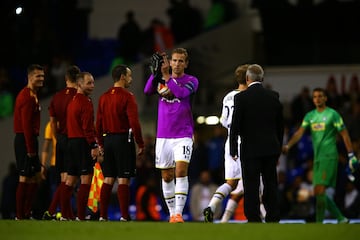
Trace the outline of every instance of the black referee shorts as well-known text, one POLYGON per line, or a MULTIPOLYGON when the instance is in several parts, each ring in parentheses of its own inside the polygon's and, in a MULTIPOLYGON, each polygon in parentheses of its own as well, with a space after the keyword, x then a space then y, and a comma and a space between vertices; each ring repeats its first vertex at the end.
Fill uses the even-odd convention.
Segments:
POLYGON ((57 134, 56 143, 56 160, 55 164, 57 173, 61 173, 66 172, 66 167, 68 160, 68 156, 67 151, 68 153, 67 145, 68 139, 66 135, 62 134, 57 134))
POLYGON ((135 144, 133 138, 129 138, 128 132, 123 134, 107 134, 104 138, 104 160, 102 163, 102 169, 104 177, 125 178, 130 178, 136 176, 136 153, 135 144))
POLYGON ((68 175, 75 176, 88 175, 93 173, 93 167, 96 161, 92 159, 91 154, 91 148, 89 144, 87 142, 85 138, 68 138, 68 160, 66 168, 66 173, 67 171, 68 175))
MULTIPOLYGON (((18 173, 20 176, 31 177, 35 176, 36 173, 40 172, 41 168, 40 160, 38 154, 35 154, 37 155, 33 157, 29 157, 28 158, 26 145, 25 138, 24 134, 20 133, 15 134, 14 145, 16 162, 18 173)), ((38 153, 38 138, 37 136, 33 136, 33 137, 35 144, 36 153, 38 153)))

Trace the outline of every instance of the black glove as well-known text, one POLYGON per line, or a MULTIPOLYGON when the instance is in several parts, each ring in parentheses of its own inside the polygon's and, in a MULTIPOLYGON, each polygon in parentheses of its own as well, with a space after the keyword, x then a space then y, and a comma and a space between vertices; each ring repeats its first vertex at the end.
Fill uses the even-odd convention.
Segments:
POLYGON ((162 78, 161 66, 163 62, 163 57, 157 52, 153 54, 150 59, 150 69, 154 77, 153 84, 156 85, 158 83, 163 81, 162 78))

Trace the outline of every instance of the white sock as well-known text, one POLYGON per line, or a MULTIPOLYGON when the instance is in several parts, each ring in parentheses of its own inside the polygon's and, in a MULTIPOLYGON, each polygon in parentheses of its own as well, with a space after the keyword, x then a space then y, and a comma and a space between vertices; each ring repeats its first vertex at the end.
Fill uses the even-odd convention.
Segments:
POLYGON ((231 186, 227 183, 225 183, 218 187, 211 200, 208 206, 211 208, 212 212, 215 212, 216 207, 221 203, 224 198, 228 196, 228 195, 232 190, 231 186))
POLYGON ((175 214, 175 185, 174 180, 168 183, 163 180, 162 181, 162 188, 164 199, 168 208, 170 215, 171 216, 175 214))
POLYGON ((175 212, 176 214, 180 214, 182 215, 183 210, 186 203, 188 192, 189 186, 188 177, 186 176, 184 177, 182 177, 176 178, 175 193, 175 212))
POLYGON ((264 220, 265 220, 266 212, 263 202, 262 204, 261 202, 260 207, 260 211, 261 219, 264 220))
POLYGON ((222 217, 221 222, 228 222, 230 220, 234 213, 238 205, 238 203, 232 199, 230 198, 227 203, 224 213, 222 217))

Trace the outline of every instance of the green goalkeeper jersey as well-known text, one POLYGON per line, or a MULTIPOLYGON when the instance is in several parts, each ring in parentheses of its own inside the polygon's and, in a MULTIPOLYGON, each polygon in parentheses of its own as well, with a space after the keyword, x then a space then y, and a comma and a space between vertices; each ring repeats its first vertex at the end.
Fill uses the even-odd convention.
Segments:
POLYGON ((337 133, 345 128, 343 120, 339 113, 332 108, 326 107, 323 112, 319 112, 315 109, 307 113, 304 118, 301 126, 306 129, 310 129, 312 137, 312 141, 314 153, 314 163, 322 159, 330 157, 331 158, 337 158, 338 154, 336 142, 336 137, 337 133))

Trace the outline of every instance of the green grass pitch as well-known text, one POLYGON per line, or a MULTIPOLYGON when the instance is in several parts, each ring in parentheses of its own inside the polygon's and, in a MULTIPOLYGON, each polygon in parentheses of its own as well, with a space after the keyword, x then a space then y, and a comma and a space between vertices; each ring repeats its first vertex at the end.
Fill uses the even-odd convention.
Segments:
POLYGON ((222 240, 234 239, 251 240, 259 239, 266 240, 308 240, 312 239, 327 240, 354 240, 360 238, 360 225, 356 224, 317 224, 313 223, 303 224, 238 224, 234 223, 226 224, 211 224, 188 222, 181 224, 170 224, 166 222, 118 222, 114 221, 104 222, 98 222, 94 221, 84 222, 71 221, 67 222, 49 221, 35 221, 27 220, 23 221, 7 220, 0 220, 0 235, 2 240, 24 240, 28 239, 41 240, 73 239, 80 240, 105 240, 119 239, 128 240, 132 239, 155 240, 165 239, 178 240, 206 239, 213 240, 217 239, 222 240))

